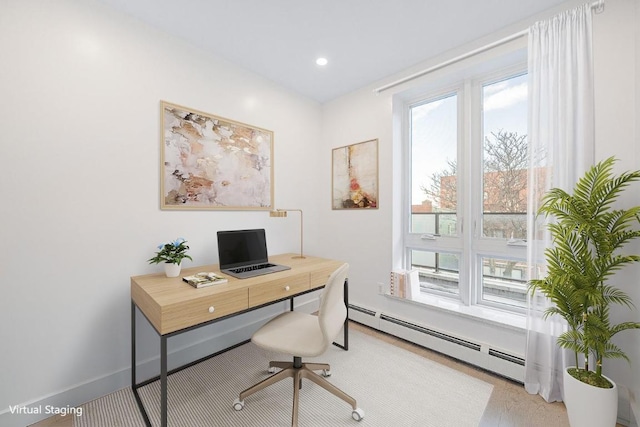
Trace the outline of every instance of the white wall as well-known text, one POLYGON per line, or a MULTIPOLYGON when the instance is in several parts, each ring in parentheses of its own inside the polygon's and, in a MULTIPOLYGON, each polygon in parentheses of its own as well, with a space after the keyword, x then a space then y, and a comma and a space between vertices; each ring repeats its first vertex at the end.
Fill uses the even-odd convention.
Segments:
MULTIPOLYGON (((475 322, 471 319, 427 307, 404 302, 377 294, 377 283, 388 283, 389 270, 395 266, 391 256, 393 247, 400 244, 391 229, 398 224, 399 207, 398 182, 402 173, 398 156, 401 152, 394 144, 392 108, 392 98, 394 93, 413 89, 436 78, 435 74, 376 95, 372 92, 374 88, 390 82, 526 28, 531 24, 532 20, 509 27, 501 32, 418 65, 410 70, 323 105, 323 145, 327 153, 331 148, 378 137, 380 144, 380 210, 368 212, 330 212, 321 223, 322 228, 333 232, 335 240, 341 240, 334 256, 348 259, 352 265, 350 280, 352 285, 351 302, 376 310, 394 314, 436 329, 490 343, 518 354, 524 354, 524 333, 517 333, 511 328, 495 327, 475 322)), ((594 39, 596 106, 596 155, 599 160, 614 154, 620 158, 619 170, 640 169, 640 153, 635 124, 639 117, 636 104, 639 95, 636 62, 640 55, 637 32, 638 23, 637 0, 607 0, 605 12, 594 16, 594 39)), ((636 396, 634 406, 638 416, 640 358, 637 332, 627 332, 616 341, 632 359, 634 375, 630 375, 631 369, 624 361, 606 361, 606 371, 621 387, 621 420, 630 420, 628 388, 632 388, 636 396)), ((631 294, 636 304, 640 305, 639 267, 635 266, 619 276, 616 281, 631 294)), ((638 185, 625 196, 624 204, 640 204, 638 185)), ((614 320, 630 320, 628 311, 621 309, 615 312, 614 320)), ((322 171, 324 179, 330 179, 327 155, 327 166, 322 171)), ((581 3, 573 1, 565 4, 559 11, 581 3)), ((640 253, 640 243, 630 249, 640 253)), ((638 311, 632 313, 638 321, 638 311)), ((333 243, 328 240, 325 250, 333 243)), ((328 205, 328 188, 325 198, 328 205)))
MULTIPOLYGON (((180 236, 188 239, 195 265, 217 263, 216 230, 265 226, 271 253, 298 251, 298 217, 271 220, 267 212, 193 211, 160 211, 159 206, 159 100, 165 100, 268 129, 275 132, 275 205, 305 209, 307 250, 318 254, 314 182, 320 165, 308 160, 317 157, 321 120, 320 106, 222 60, 217 59, 93 1, 4 0, 0 9, 0 160, 1 166, 0 195, 1 246, 0 253, 0 425, 25 425, 34 418, 8 414, 9 406, 41 403, 59 405, 78 404, 128 384, 130 323, 129 276, 162 270, 146 263, 158 244, 180 236)), ((149 327, 140 326, 140 360, 148 360, 158 355, 158 339, 149 327)), ((203 339, 203 332, 169 342, 172 350, 203 339)), ((236 325, 229 323, 211 328, 213 334, 236 325)))

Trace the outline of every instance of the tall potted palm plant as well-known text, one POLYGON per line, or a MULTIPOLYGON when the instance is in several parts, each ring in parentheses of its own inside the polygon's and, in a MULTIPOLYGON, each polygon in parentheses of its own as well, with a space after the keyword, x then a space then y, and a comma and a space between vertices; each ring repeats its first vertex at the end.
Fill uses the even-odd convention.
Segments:
POLYGON ((630 298, 625 292, 608 283, 611 276, 625 266, 640 261, 640 256, 620 253, 624 246, 640 235, 640 230, 635 228, 640 222, 640 206, 617 210, 614 205, 622 191, 632 182, 640 180, 640 171, 626 172, 616 176, 611 172, 616 159, 611 157, 593 166, 577 183, 571 193, 555 188, 545 193, 538 214, 554 219, 547 225, 553 245, 545 250, 547 265, 546 277, 529 281, 529 290, 532 296, 536 290, 550 299, 553 305, 545 311, 544 316, 561 316, 566 322, 568 329, 557 338, 559 347, 574 351, 575 365, 564 372, 564 398, 571 426, 614 426, 617 418, 617 390, 614 382, 602 374, 603 360, 607 358, 621 358, 629 360, 622 350, 612 342, 612 337, 621 331, 640 328, 640 322, 611 323, 610 306, 615 305, 634 307, 630 298), (604 410, 601 406, 607 404, 610 408, 604 410))

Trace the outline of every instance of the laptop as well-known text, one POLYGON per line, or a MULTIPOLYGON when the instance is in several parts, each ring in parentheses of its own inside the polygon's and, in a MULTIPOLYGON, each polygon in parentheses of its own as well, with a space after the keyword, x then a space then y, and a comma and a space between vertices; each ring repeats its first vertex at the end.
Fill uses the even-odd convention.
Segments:
POLYGON ((241 279, 282 271, 291 269, 284 265, 269 263, 268 258, 265 231, 264 229, 251 229, 249 230, 217 231, 217 235, 220 271, 231 276, 241 279))

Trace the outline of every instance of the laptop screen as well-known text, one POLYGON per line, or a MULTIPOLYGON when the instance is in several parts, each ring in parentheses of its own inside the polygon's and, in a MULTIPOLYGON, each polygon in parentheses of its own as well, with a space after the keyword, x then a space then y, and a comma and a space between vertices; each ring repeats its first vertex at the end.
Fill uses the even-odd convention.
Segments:
POLYGON ((267 250, 265 233, 265 229, 254 229, 250 230, 217 231, 219 261, 220 269, 226 269, 239 267, 248 265, 264 263, 268 262, 267 250))

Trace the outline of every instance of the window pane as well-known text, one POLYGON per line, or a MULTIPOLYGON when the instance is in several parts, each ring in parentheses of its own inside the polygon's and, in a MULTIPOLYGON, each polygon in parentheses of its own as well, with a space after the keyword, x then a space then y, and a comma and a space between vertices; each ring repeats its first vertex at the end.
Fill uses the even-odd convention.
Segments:
POLYGON ((459 295, 459 256, 455 254, 418 250, 411 250, 411 268, 419 271, 420 290, 433 290, 454 295, 459 295))
POLYGON ((510 239, 526 239, 527 185, 528 153, 527 148, 527 74, 483 86, 483 215, 483 236, 510 239))
POLYGON ((456 235, 457 189, 456 171, 457 167, 457 95, 453 95, 410 108, 411 130, 411 185, 412 211, 411 232, 450 235, 456 235), (447 213, 447 215, 437 215, 441 213, 447 213))
POLYGON ((509 260, 496 258, 482 258, 482 300, 495 303, 506 304, 526 308, 527 279, 526 278, 527 266, 526 262, 522 261, 509 260))
POLYGON ((413 233, 426 233, 446 235, 456 235, 456 215, 447 213, 435 212, 417 212, 413 211, 412 218, 411 229, 413 233))

